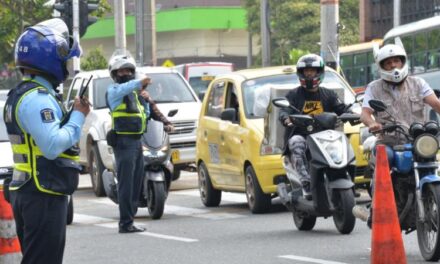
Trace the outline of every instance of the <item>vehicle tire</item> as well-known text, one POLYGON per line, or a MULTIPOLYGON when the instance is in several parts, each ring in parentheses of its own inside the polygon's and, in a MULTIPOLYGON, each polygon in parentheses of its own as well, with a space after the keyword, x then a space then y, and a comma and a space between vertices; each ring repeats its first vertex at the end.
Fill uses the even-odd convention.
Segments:
POLYGON ((245 173, 245 186, 246 196, 248 203, 249 208, 253 214, 266 213, 271 209, 271 194, 265 194, 262 190, 259 183, 253 168, 251 166, 247 166, 245 173))
POLYGON ((161 218, 163 214, 164 210, 165 202, 167 194, 166 193, 166 187, 164 182, 149 182, 148 185, 149 190, 148 195, 148 210, 150 215, 152 219, 156 220, 161 218))
POLYGON ((68 202, 67 215, 67 225, 70 225, 73 221, 74 212, 73 197, 71 194, 68 198, 68 202))
POLYGON ((221 201, 222 192, 219 190, 214 189, 207 169, 204 163, 202 162, 201 162, 198 167, 198 184, 201 200, 203 204, 207 207, 218 207, 221 201))
POLYGON ((105 196, 105 192, 103 184, 102 175, 105 168, 101 159, 98 148, 96 144, 93 144, 92 148, 89 155, 89 171, 91 179, 93 192, 94 192, 97 197, 101 197, 105 196))
POLYGON ((354 228, 356 220, 355 216, 353 215, 352 210, 355 205, 355 201, 354 194, 352 189, 339 189, 333 191, 334 197, 333 201, 335 207, 335 211, 333 214, 333 220, 336 227, 338 231, 342 234, 347 234, 351 233, 354 228))
POLYGON ((172 181, 178 180, 180 178, 181 174, 181 170, 177 169, 174 169, 173 173, 173 177, 172 181))
POLYGON ((440 231, 438 228, 440 225, 440 185, 430 183, 424 189, 422 195, 426 221, 425 222, 417 221, 417 234, 419 247, 421 254, 426 261, 438 261, 440 258, 440 231))
POLYGON ((298 230, 303 231, 308 231, 313 229, 316 223, 317 216, 312 216, 310 215, 306 216, 302 213, 298 211, 294 210, 293 209, 292 215, 293 213, 293 217, 294 223, 298 230))

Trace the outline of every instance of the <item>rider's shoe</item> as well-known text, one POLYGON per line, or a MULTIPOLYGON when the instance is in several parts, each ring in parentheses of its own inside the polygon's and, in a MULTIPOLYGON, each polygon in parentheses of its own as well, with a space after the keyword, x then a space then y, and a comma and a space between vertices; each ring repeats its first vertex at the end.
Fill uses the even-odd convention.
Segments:
POLYGON ((364 206, 359 205, 355 205, 352 210, 353 215, 357 218, 358 218, 364 222, 368 220, 370 213, 368 209, 364 206))
POLYGON ((306 200, 312 200, 311 188, 310 181, 303 181, 301 182, 302 186, 302 189, 303 195, 306 200))

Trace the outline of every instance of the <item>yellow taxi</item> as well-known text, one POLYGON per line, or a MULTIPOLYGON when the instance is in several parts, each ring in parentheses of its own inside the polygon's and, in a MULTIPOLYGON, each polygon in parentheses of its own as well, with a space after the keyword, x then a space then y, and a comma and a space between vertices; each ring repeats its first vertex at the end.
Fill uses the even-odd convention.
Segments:
MULTIPOLYGON (((276 196, 276 184, 286 175, 282 165, 282 148, 268 145, 265 136, 265 118, 267 112, 258 110, 255 106, 261 102, 256 100, 257 91, 262 87, 273 86, 288 86, 292 88, 299 86, 295 66, 279 66, 265 68, 243 70, 217 76, 211 83, 204 98, 198 124, 196 150, 196 161, 198 173, 198 183, 202 202, 206 207, 217 206, 221 203, 222 191, 235 192, 245 192, 250 210, 254 213, 263 213, 269 211, 271 206, 271 199, 276 196)), ((340 90, 338 94, 345 103, 351 103, 355 101, 355 94, 345 80, 336 71, 326 67, 325 77, 321 86, 340 90)), ((348 135, 353 134, 351 141, 356 150, 356 159, 361 161, 363 157, 362 153, 358 153, 356 147, 359 143, 359 127, 346 127, 348 135)))

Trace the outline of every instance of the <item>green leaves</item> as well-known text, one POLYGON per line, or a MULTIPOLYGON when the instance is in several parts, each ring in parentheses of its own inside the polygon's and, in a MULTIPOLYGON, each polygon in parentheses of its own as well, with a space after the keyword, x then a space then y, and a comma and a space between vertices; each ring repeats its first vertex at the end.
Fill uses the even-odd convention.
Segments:
MULTIPOLYGON (((299 51, 303 52, 308 51, 319 54, 320 52, 320 1, 316 0, 269 0, 270 16, 270 21, 272 65, 296 64, 295 56, 290 58, 292 50, 295 52, 299 51)), ((339 2, 339 11, 340 23, 344 25, 345 29, 340 31, 339 35, 340 39, 340 46, 359 42, 359 0, 345 0, 339 2)), ((243 7, 247 9, 248 31, 255 36, 260 36, 260 0, 242 0, 243 7)), ((261 55, 258 55, 255 61, 261 63, 261 55)))
POLYGON ((85 71, 97 70, 98 69, 106 69, 108 64, 103 54, 103 50, 102 46, 100 46, 95 49, 90 51, 89 50, 88 56, 82 59, 81 62, 81 69, 85 71))

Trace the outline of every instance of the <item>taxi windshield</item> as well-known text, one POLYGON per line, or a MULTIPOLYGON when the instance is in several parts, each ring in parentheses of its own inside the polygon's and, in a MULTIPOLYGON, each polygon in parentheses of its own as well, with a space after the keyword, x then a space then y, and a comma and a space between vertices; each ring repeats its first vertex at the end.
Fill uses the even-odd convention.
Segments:
POLYGON ((8 142, 9 140, 5 124, 3 118, 3 106, 1 106, 0 109, 0 142, 8 142))
MULTIPOLYGON (((276 75, 266 76, 258 78, 246 80, 242 85, 242 89, 245 113, 248 118, 262 118, 265 116, 261 112, 257 113, 254 111, 255 99, 257 90, 262 89, 270 89, 271 85, 288 85, 294 87, 298 87, 300 84, 296 74, 284 74, 280 75, 276 75)), ((342 78, 335 73, 327 70, 323 81, 320 86, 334 90, 341 100, 347 104, 355 102, 355 95, 351 88, 344 82, 342 78)))

